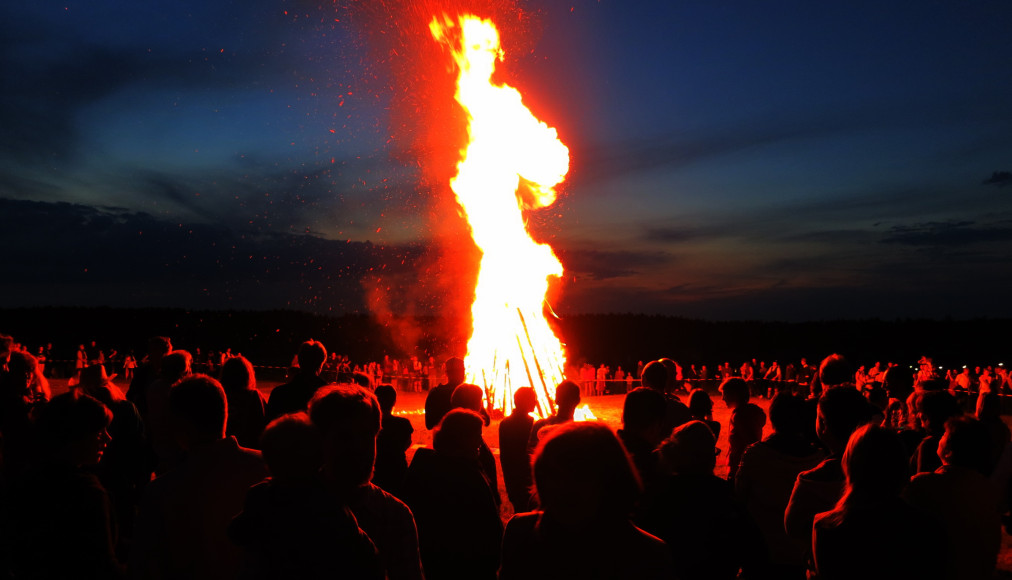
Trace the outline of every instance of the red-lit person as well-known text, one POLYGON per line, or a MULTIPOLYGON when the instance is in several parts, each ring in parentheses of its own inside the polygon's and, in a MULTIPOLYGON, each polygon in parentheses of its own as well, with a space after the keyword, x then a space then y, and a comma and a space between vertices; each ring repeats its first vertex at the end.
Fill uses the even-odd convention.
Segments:
POLYGON ((301 345, 295 359, 298 365, 294 374, 288 382, 277 387, 271 392, 266 410, 267 419, 272 420, 285 414, 306 411, 309 402, 315 394, 326 382, 320 375, 327 360, 327 350, 321 342, 310 339, 301 345))
POLYGON ((130 575, 135 578, 178 578, 209 579, 235 578, 239 572, 240 550, 227 536, 227 528, 234 516, 240 512, 248 489, 265 478, 267 471, 260 452, 238 446, 235 437, 226 437, 227 400, 222 386, 214 378, 198 374, 183 379, 172 386, 169 401, 172 430, 186 456, 174 469, 150 482, 141 501, 130 556, 130 575))
POLYGON ((372 482, 386 491, 398 496, 408 465, 406 454, 412 443, 413 428, 409 419, 394 415, 393 411, 397 398, 396 390, 388 383, 376 387, 374 392, 382 411, 381 429, 377 437, 377 447, 375 467, 372 482))
POLYGON ((240 576, 245 579, 306 578, 353 578, 365 580, 384 579, 384 573, 374 544, 361 529, 349 508, 327 489, 320 472, 323 458, 321 436, 305 412, 283 416, 271 422, 262 434, 262 454, 272 476, 250 488, 241 513, 234 518, 228 529, 229 537, 243 549, 240 576))
POLYGON ((501 421, 499 428, 500 461, 502 466, 503 478, 508 497, 516 513, 528 511, 531 494, 530 452, 528 448, 528 443, 534 420, 530 413, 534 411, 536 406, 536 395, 532 387, 520 387, 514 394, 514 409, 512 414, 501 421))
POLYGON ((766 413, 758 406, 749 402, 750 396, 750 388, 747 382, 740 378, 725 379, 720 388, 723 401, 731 411, 728 434, 728 480, 733 482, 738 469, 741 458, 748 446, 761 440, 763 429, 766 423, 766 413))
POLYGON ((465 381, 466 375, 464 361, 457 357, 451 357, 444 362, 444 370, 446 377, 446 382, 438 385, 428 392, 425 403, 425 425, 428 430, 434 429, 444 415, 452 409, 451 398, 455 389, 465 381))
POLYGON ((266 413, 266 397, 258 390, 254 368, 250 361, 241 355, 236 355, 225 358, 220 370, 219 378, 228 400, 229 413, 226 428, 226 434, 235 437, 241 446, 254 449, 259 449, 259 439, 267 424, 266 413))
POLYGON ((322 438, 323 458, 322 476, 329 491, 343 504, 350 508, 361 527, 374 543, 380 555, 382 565, 389 580, 419 580, 423 577, 418 548, 418 536, 412 512, 402 501, 371 483, 376 451, 376 438, 381 426, 381 410, 374 393, 355 385, 327 385, 319 390, 310 403, 309 414, 312 422, 318 429, 322 438))
POLYGON ((636 527, 629 518, 641 491, 639 479, 620 441, 608 426, 597 422, 570 422, 554 428, 541 439, 533 455, 533 475, 539 510, 534 512, 517 514, 507 523, 503 539, 499 580, 531 580, 569 578, 611 578, 668 579, 674 577, 670 555, 664 542, 636 527))
POLYGON ((944 546, 940 539, 937 523, 921 511, 901 499, 900 495, 908 480, 906 454, 900 439, 893 430, 867 424, 855 431, 849 440, 841 461, 846 483, 841 497, 832 509, 816 516, 811 536, 815 577, 826 580, 875 579, 888 580, 900 578, 935 579, 944 577, 944 546))
POLYGON ((999 507, 999 490, 985 475, 991 467, 990 437, 986 427, 970 415, 951 417, 945 424, 937 453, 943 464, 933 472, 917 474, 910 482, 904 497, 914 506, 921 508, 941 522, 944 528, 945 552, 948 558, 945 578, 970 580, 992 578, 996 566, 1002 538, 1002 531, 999 507))
POLYGON ((432 449, 419 449, 414 456, 405 478, 401 496, 412 510, 418 527, 419 547, 426 578, 430 580, 452 580, 461 578, 494 580, 498 568, 503 529, 496 500, 498 493, 495 481, 486 478, 479 463, 479 450, 482 440, 483 419, 473 410, 457 408, 447 413, 434 431, 432 449))
POLYGON ((537 445, 541 437, 545 436, 552 429, 561 424, 573 421, 576 408, 581 403, 581 398, 579 386, 574 381, 566 380, 557 385, 555 399, 556 413, 544 419, 540 419, 533 424, 529 438, 528 447, 533 450, 537 445))
POLYGON ((111 438, 107 432, 113 415, 101 402, 78 391, 57 396, 40 411, 36 425, 40 446, 37 464, 13 482, 11 497, 22 499, 9 503, 10 544, 4 548, 9 551, 11 569, 15 578, 121 578, 125 573, 115 554, 116 535, 112 509, 107 492, 90 469, 98 465, 111 438))
MULTIPOLYGON (((482 418, 484 427, 490 424, 490 416, 483 405, 483 392, 479 386, 466 383, 457 386, 451 397, 451 409, 467 409, 475 412, 482 418)), ((479 463, 488 481, 493 482, 498 482, 497 466, 494 455, 485 441, 482 437, 478 447, 479 457, 479 463)), ((501 498, 496 485, 495 490, 495 500, 497 505, 501 505, 501 498)))

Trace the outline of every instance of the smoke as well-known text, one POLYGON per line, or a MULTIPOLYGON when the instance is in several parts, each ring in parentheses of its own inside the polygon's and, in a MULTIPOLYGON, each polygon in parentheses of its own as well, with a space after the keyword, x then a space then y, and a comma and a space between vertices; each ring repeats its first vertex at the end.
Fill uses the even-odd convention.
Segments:
MULTIPOLYGON (((395 343, 407 354, 420 354, 420 345, 428 337, 439 336, 443 344, 460 345, 470 336, 470 310, 480 257, 449 185, 467 138, 467 119, 454 99, 456 70, 444 47, 432 39, 428 25, 434 17, 469 13, 494 20, 499 28, 506 55, 527 55, 541 32, 537 13, 524 9, 517 0, 372 0, 368 2, 340 1, 335 4, 336 18, 343 31, 353 35, 364 64, 358 88, 389 104, 388 146, 391 157, 400 164, 419 167, 417 188, 430 194, 414 210, 427 219, 427 250, 413 265, 413 274, 391 275, 380 272, 363 280, 369 311, 389 330, 395 343), (439 327, 419 328, 418 317, 426 317, 439 327)), ((512 70, 508 59, 497 71, 498 78, 508 79, 512 70)))

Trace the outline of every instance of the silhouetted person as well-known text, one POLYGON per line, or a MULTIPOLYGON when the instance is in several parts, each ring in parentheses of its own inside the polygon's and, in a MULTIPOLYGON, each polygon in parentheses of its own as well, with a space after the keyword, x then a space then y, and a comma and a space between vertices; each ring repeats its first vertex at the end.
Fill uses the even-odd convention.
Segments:
POLYGON ((566 578, 599 579, 611 578, 668 579, 672 577, 672 565, 669 552, 663 542, 633 525, 630 516, 641 489, 635 470, 616 435, 605 424, 593 422, 570 422, 552 429, 540 441, 533 455, 533 474, 540 511, 514 515, 507 524, 503 540, 499 580, 533 580, 566 578))
POLYGON ((161 371, 161 364, 162 358, 173 350, 169 337, 156 336, 149 339, 147 343, 147 354, 142 360, 131 381, 126 395, 127 399, 134 403, 141 415, 146 417, 148 413, 147 399, 149 386, 157 379, 161 371))
POLYGON ((535 391, 530 387, 520 387, 514 394, 514 409, 511 415, 502 420, 499 425, 500 462, 502 466, 503 478, 508 497, 516 513, 527 511, 529 507, 532 483, 528 443, 534 420, 530 413, 535 410, 537 401, 535 391))
POLYGON ((411 447, 413 428, 408 418, 392 415, 397 396, 396 391, 390 384, 377 386, 375 394, 382 412, 381 429, 377 437, 377 446, 375 466, 372 482, 386 491, 400 497, 400 487, 408 467, 406 452, 411 447))
POLYGON ((711 430, 702 421, 692 421, 678 427, 659 447, 661 479, 645 496, 636 519, 637 524, 665 541, 672 557, 675 571, 674 578, 693 580, 736 578, 741 567, 755 566, 761 554, 759 534, 743 507, 735 501, 732 484, 712 474, 716 464, 715 439, 711 430))
POLYGON ((906 455, 901 439, 892 431, 882 427, 866 425, 853 432, 841 461, 846 483, 841 497, 832 510, 819 514, 814 521, 812 540, 816 577, 827 580, 863 578, 889 580, 900 578, 933 579, 942 577, 944 549, 937 537, 937 523, 899 498, 908 478, 906 455))
POLYGON ((170 394, 173 385, 191 374, 192 354, 182 349, 173 351, 161 358, 159 376, 147 387, 147 415, 143 417, 149 429, 151 444, 156 458, 155 473, 161 475, 175 467, 182 459, 183 451, 173 431, 173 423, 170 407, 170 394))
POLYGON ((853 364, 839 354, 834 354, 825 358, 821 363, 819 368, 818 377, 823 391, 830 389, 834 387, 846 385, 851 386, 855 386, 855 374, 856 370, 853 364))
POLYGON ((116 517, 119 540, 118 554, 121 560, 125 560, 132 532, 134 514, 144 488, 150 480, 152 469, 145 426, 134 404, 126 400, 121 390, 109 380, 103 365, 96 364, 81 370, 80 381, 72 390, 80 391, 102 402, 112 413, 112 421, 108 428, 111 439, 103 455, 102 461, 93 469, 110 496, 116 517))
POLYGON ((844 489, 845 479, 841 464, 841 458, 851 435, 857 428, 871 421, 872 409, 866 399, 853 387, 844 386, 823 391, 818 403, 816 427, 819 438, 830 454, 819 465, 798 475, 785 515, 785 529, 788 535, 802 542, 810 542, 812 525, 816 514, 830 510, 839 500, 844 489))
POLYGON ((260 437, 267 423, 266 416, 266 398, 257 388, 255 372, 252 364, 244 356, 236 355, 225 359, 220 370, 220 380, 228 401, 229 411, 225 434, 235 437, 240 446, 258 450, 260 437))
POLYGON ((466 375, 464 361, 456 356, 446 360, 444 364, 444 370, 446 377, 446 382, 438 385, 428 392, 425 403, 425 425, 428 430, 434 429, 444 415, 452 409, 451 398, 455 388, 465 381, 466 375))
POLYGON ((261 440, 262 454, 272 477, 248 489, 242 512, 234 518, 228 529, 229 536, 243 551, 240 577, 252 579, 297 578, 329 578, 376 579, 385 578, 375 546, 358 525, 352 512, 327 490, 320 474, 322 463, 322 440, 305 412, 279 417, 268 425, 261 440))
POLYGON ((989 447, 991 460, 987 476, 993 472, 1006 448, 1012 440, 1012 433, 1001 417, 1001 402, 999 394, 993 391, 979 394, 977 402, 975 416, 987 430, 990 438, 990 443, 989 447))
POLYGON ((403 502, 370 482, 376 454, 376 438, 381 426, 381 410, 375 396, 370 392, 356 385, 329 385, 319 390, 310 403, 309 414, 314 425, 319 429, 323 444, 323 476, 326 485, 339 501, 351 509, 361 527, 375 544, 388 579, 393 580, 422 578, 416 527, 411 511, 403 502))
POLYGON ((120 578, 124 570, 115 555, 115 524, 109 497, 99 481, 88 469, 98 464, 110 439, 108 430, 113 414, 98 400, 77 391, 57 396, 39 412, 37 425, 40 444, 38 463, 15 481, 11 497, 19 499, 10 502, 10 551, 12 568, 16 578, 120 578))
POLYGON ((713 419, 713 403, 709 394, 702 389, 697 388, 690 391, 688 406, 692 419, 702 421, 710 428, 714 435, 715 441, 720 439, 721 426, 719 422, 713 419))
POLYGON ((649 490, 660 474, 658 470, 657 459, 654 452, 664 438, 663 428, 665 415, 665 403, 663 395, 655 390, 644 387, 638 387, 627 394, 624 401, 622 416, 623 427, 616 433, 629 453, 645 487, 649 490))
POLYGON ((734 481, 736 494, 760 529, 770 553, 770 568, 766 576, 784 578, 804 578, 809 543, 788 537, 784 528, 784 515, 798 474, 817 466, 826 455, 808 440, 804 423, 806 417, 803 401, 787 392, 781 392, 774 397, 769 407, 769 417, 774 432, 763 440, 748 447, 743 455, 734 481))
POLYGON ((284 414, 294 413, 307 410, 308 404, 319 388, 326 383, 320 376, 324 365, 327 360, 327 351, 322 343, 311 339, 303 343, 300 347, 296 358, 298 365, 295 375, 287 383, 280 385, 271 391, 266 411, 268 420, 272 420, 284 414))
POLYGON ((983 475, 990 465, 989 436, 986 428, 975 418, 968 416, 957 416, 947 420, 937 451, 943 465, 931 473, 919 473, 911 480, 905 495, 911 504, 922 509, 940 520, 944 527, 945 552, 949 558, 945 578, 967 580, 992 578, 1001 544, 1001 525, 998 489, 983 475))
MULTIPOLYGON (((908 369, 896 366, 886 370, 882 381, 882 387, 887 392, 888 402, 886 409, 886 424, 895 429, 905 429, 909 423, 908 410, 906 406, 907 399, 914 390, 912 372, 908 369)), ((907 449, 909 455, 913 450, 913 445, 907 449)))
POLYGON ((748 446, 761 440, 763 429, 766 423, 766 414, 761 408, 750 402, 750 388, 747 382, 739 378, 731 378, 723 381, 720 387, 723 401, 731 411, 729 420, 728 441, 728 480, 733 482, 738 469, 741 458, 748 446))
POLYGON ((927 434, 918 445, 911 458, 911 467, 914 473, 922 473, 934 471, 942 465, 942 461, 938 453, 940 440, 945 431, 945 424, 947 420, 961 414, 958 403, 953 395, 947 391, 939 390, 928 390, 915 393, 918 420, 927 434))
POLYGON ((240 549, 227 538, 227 528, 233 517, 241 511, 247 490, 268 475, 260 451, 240 447, 234 437, 226 437, 227 402, 223 388, 216 380, 205 375, 191 375, 172 386, 169 403, 173 431, 186 456, 178 466, 150 483, 142 499, 135 529, 135 542, 131 549, 130 572, 132 577, 143 578, 171 577, 219 579, 238 577, 240 549))
POLYGON ((489 415, 483 404, 483 400, 484 394, 481 388, 476 385, 466 383, 457 386, 451 395, 450 403, 451 409, 458 408, 463 408, 472 410, 479 414, 482 418, 484 426, 489 426, 491 422, 489 415))
POLYGON ((498 493, 482 471, 478 461, 478 450, 481 444, 483 420, 474 410, 454 409, 446 414, 433 433, 433 449, 419 449, 413 458, 404 482, 402 496, 414 514, 418 529, 420 553, 426 576, 430 580, 465 578, 494 580, 498 565, 503 530, 495 497, 498 493))
POLYGON ((663 437, 667 437, 674 428, 691 420, 691 415, 687 406, 683 404, 677 396, 668 390, 669 382, 673 384, 675 380, 673 376, 669 378, 671 372, 661 361, 652 361, 643 367, 640 377, 642 386, 656 390, 665 397, 665 420, 662 426, 663 437))
POLYGON ((556 426, 565 423, 572 422, 577 407, 581 401, 579 386, 572 381, 566 380, 557 385, 555 398, 556 414, 535 422, 532 427, 528 445, 529 449, 534 449, 542 436, 541 430, 545 430, 544 436, 556 426))
MULTIPOLYGON (((451 397, 451 405, 453 409, 459 408, 466 409, 476 412, 482 419, 485 426, 490 425, 490 418, 482 403, 483 391, 476 385, 466 383, 457 386, 451 397)), ((479 463, 488 481, 498 481, 497 467, 494 455, 483 437, 479 444, 479 463)), ((502 504, 497 485, 494 490, 497 506, 502 504)))
POLYGON ((2 464, 4 474, 9 477, 19 473, 29 466, 36 451, 32 422, 33 413, 45 403, 33 386, 37 376, 37 362, 34 356, 20 351, 6 353, 0 373, 0 434, 2 438, 2 464))

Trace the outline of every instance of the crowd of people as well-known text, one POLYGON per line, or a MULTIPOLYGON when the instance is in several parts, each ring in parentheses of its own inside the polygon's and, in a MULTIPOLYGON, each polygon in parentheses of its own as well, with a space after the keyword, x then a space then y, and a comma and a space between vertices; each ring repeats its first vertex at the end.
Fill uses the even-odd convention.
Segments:
POLYGON ((299 345, 289 379, 265 396, 257 387, 255 368, 244 356, 228 353, 210 374, 193 371, 193 356, 164 337, 152 337, 125 393, 112 381, 102 358, 88 358, 65 393, 53 396, 37 358, 0 334, 0 549, 2 578, 430 578, 715 578, 990 578, 996 565, 1012 479, 1012 435, 999 414, 999 381, 962 389, 925 358, 917 370, 885 364, 873 376, 835 354, 811 369, 811 381, 797 371, 772 391, 756 388, 759 365, 721 366, 719 396, 731 413, 726 425, 713 419, 713 398, 680 365, 668 359, 646 362, 624 396, 621 428, 573 419, 588 386, 568 379, 557 385, 548 416, 534 418, 537 399, 529 386, 515 390, 512 413, 498 423, 499 462, 482 434, 493 425, 480 387, 467 383, 464 360, 450 357, 442 366, 444 382, 427 389, 424 420, 433 443, 408 457, 414 427, 394 412, 398 390, 350 367, 328 377, 328 351, 315 339, 299 345), (728 478, 715 476, 720 431, 728 433, 728 478), (766 411, 751 399, 773 395, 766 411), (502 503, 509 502, 514 515, 504 522, 502 503))

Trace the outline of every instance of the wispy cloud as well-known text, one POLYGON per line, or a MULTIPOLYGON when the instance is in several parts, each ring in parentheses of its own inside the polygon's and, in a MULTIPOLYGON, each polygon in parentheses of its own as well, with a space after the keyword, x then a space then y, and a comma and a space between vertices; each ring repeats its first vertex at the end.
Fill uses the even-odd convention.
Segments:
POLYGON ((1001 187, 1012 184, 1012 172, 1006 171, 996 171, 992 173, 991 177, 983 181, 982 184, 989 185, 995 185, 1001 187))
POLYGON ((999 222, 988 224, 979 224, 972 221, 950 221, 946 222, 932 222, 893 226, 881 241, 888 244, 902 244, 914 246, 939 246, 952 247, 983 243, 1012 241, 1012 221, 999 222))

